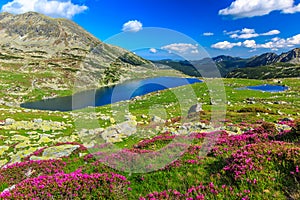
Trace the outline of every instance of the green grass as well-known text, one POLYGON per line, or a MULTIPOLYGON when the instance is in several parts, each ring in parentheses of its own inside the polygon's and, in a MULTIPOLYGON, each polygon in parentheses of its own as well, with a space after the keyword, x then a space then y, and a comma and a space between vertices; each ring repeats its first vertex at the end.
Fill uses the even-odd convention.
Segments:
MULTIPOLYGON (((64 159, 67 164, 64 170, 69 173, 81 168, 85 173, 102 172, 115 172, 126 176, 130 183, 131 190, 126 192, 126 199, 137 199, 155 191, 161 191, 171 189, 175 189, 184 194, 190 187, 213 182, 220 187, 224 184, 232 186, 235 193, 251 190, 251 199, 284 199, 290 196, 299 197, 299 184, 290 178, 288 164, 281 166, 271 164, 260 172, 251 171, 246 177, 259 180, 258 184, 254 186, 244 181, 236 181, 222 169, 226 164, 226 160, 232 153, 231 151, 226 154, 219 156, 209 155, 200 160, 201 164, 187 164, 188 160, 198 159, 196 155, 185 154, 180 160, 183 164, 178 167, 174 167, 142 174, 131 174, 113 169, 107 166, 100 164, 96 166, 92 164, 95 160, 86 161, 78 156, 79 151, 64 159), (274 182, 271 178, 277 178, 274 182)), ((110 121, 100 119, 101 114, 115 118, 117 122, 125 120, 122 117, 126 110, 136 117, 139 122, 149 122, 152 115, 157 115, 168 119, 182 116, 180 105, 190 103, 191 94, 183 91, 194 90, 196 101, 203 103, 204 112, 200 115, 200 120, 209 120, 212 115, 209 90, 205 83, 197 83, 190 86, 183 86, 176 88, 152 93, 144 96, 140 100, 121 102, 110 105, 73 111, 72 114, 79 114, 79 117, 72 118, 69 112, 50 112, 46 111, 26 112, 21 108, 11 108, 0 104, 1 112, 0 119, 13 118, 17 121, 25 120, 30 121, 37 118, 62 122, 72 125, 55 137, 59 138, 72 135, 81 128, 90 128, 107 127, 112 125, 110 121), (97 117, 85 119, 84 117, 97 112, 97 117), (183 96, 183 102, 179 102, 177 95, 183 96), (148 118, 141 118, 145 114, 148 118), (120 119, 115 115, 120 114, 120 119)), ((300 87, 300 79, 294 78, 283 79, 283 84, 289 86, 290 90, 279 93, 271 93, 247 90, 235 90, 237 88, 268 83, 274 83, 270 80, 228 79, 223 79, 227 100, 231 104, 227 106, 226 119, 236 126, 242 121, 254 125, 258 121, 263 120, 269 122, 275 122, 288 116, 299 120, 300 106, 299 97, 300 87), (253 98, 254 104, 247 104, 247 98, 253 98), (285 105, 274 104, 275 101, 286 101, 285 105), (278 114, 279 109, 283 114, 278 114)), ((4 91, 11 85, 20 85, 24 87, 30 87, 29 74, 5 71, 1 71, 1 86, 0 98, 8 98, 4 91)), ((117 147, 131 149, 144 138, 133 135, 116 144, 117 147)), ((23 98, 28 100, 39 99, 50 94, 52 90, 35 89, 23 98)), ((157 150, 167 145, 167 141, 157 141, 143 149, 157 150)), ((225 192, 214 196, 207 196, 211 199, 237 199, 225 192)), ((11 130, 0 130, 0 137, 12 137, 11 130)), ((59 96, 71 95, 72 90, 56 91, 59 96)), ((294 136, 287 136, 285 141, 296 143, 299 139, 294 136)), ((8 152, 4 155, 0 159, 9 158, 7 153, 15 151, 12 143, 8 152)), ((28 136, 28 130, 16 130, 17 134, 28 136)), ((201 145, 204 140, 195 140, 191 145, 201 145)), ((51 130, 44 133, 39 129, 37 134, 52 134, 51 130)), ((0 186, 0 191, 8 187, 4 182, 0 186)), ((46 75, 52 77, 52 73, 47 72, 38 76, 46 75)), ((4 140, 1 140, 0 145, 4 145, 4 140)), ((139 127, 147 126, 139 123, 139 127)), ((53 144, 40 144, 44 146, 53 144)))

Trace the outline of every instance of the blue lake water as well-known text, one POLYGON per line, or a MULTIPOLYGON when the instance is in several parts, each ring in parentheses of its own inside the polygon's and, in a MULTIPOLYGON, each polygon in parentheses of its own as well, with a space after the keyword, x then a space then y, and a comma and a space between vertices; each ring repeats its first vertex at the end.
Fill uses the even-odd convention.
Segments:
POLYGON ((68 96, 49 99, 33 102, 29 102, 21 104, 21 107, 26 108, 33 109, 59 111, 69 111, 84 108, 90 106, 101 106, 122 101, 131 99, 137 96, 145 95, 146 94, 157 91, 200 82, 202 82, 201 80, 194 78, 165 77, 159 77, 155 78, 151 78, 140 80, 129 81, 124 83, 113 86, 108 87, 104 87, 96 90, 89 90, 77 93, 72 96, 68 96))
POLYGON ((288 87, 279 85, 277 85, 263 84, 265 85, 251 86, 240 88, 237 89, 241 90, 245 90, 249 89, 252 90, 257 90, 265 92, 280 92, 284 91, 288 89, 288 87))

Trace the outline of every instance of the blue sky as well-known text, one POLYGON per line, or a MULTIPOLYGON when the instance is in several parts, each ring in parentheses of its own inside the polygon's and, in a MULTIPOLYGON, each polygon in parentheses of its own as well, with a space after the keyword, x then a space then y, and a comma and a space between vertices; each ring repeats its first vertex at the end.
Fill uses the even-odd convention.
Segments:
POLYGON ((0 0, 1 11, 7 11, 13 13, 22 13, 28 11, 36 11, 51 16, 68 18, 74 21, 101 40, 132 50, 130 43, 134 42, 136 38, 147 40, 147 46, 143 45, 139 48, 148 48, 150 56, 152 56, 163 51, 173 53, 177 53, 182 54, 190 58, 197 54, 197 47, 201 51, 206 51, 210 57, 223 54, 233 56, 248 57, 266 52, 272 51, 278 54, 296 47, 300 47, 300 0, 217 0, 213 1, 203 0, 70 0, 0 0), (168 29, 165 34, 170 33, 169 37, 160 36, 159 33, 155 34, 148 30, 151 28, 160 32, 161 28, 168 29), (114 38, 121 38, 117 34, 133 38, 125 43, 114 38))

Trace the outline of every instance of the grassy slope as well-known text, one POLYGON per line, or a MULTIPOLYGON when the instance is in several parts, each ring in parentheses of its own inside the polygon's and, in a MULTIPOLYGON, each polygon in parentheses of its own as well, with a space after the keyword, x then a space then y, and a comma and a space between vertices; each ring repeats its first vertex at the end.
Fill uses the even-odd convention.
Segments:
MULTIPOLYGON (((129 174, 111 169, 100 165, 92 166, 93 159, 89 160, 87 164, 75 155, 64 159, 70 161, 64 169, 66 173, 71 172, 81 166, 86 173, 112 171, 125 175, 130 182, 130 190, 125 191, 124 198, 135 199, 153 192, 171 189, 175 189, 184 194, 191 186, 197 186, 201 181, 204 185, 212 182, 220 188, 224 184, 233 187, 234 195, 227 191, 218 193, 218 195, 206 192, 207 196, 211 199, 241 199, 236 195, 241 192, 243 197, 245 189, 252 191, 248 196, 252 199, 268 199, 272 198, 283 199, 287 196, 299 197, 299 190, 297 193, 297 182, 293 182, 293 178, 289 176, 289 168, 287 167, 280 170, 276 164, 270 164, 271 167, 259 172, 252 171, 245 176, 250 179, 258 178, 259 182, 257 185, 252 185, 243 180, 235 181, 230 174, 221 169, 226 165, 226 160, 234 150, 225 154, 216 156, 211 155, 201 160, 201 164, 189 164, 185 163, 180 166, 149 173, 145 174, 129 174), (268 177, 276 177, 276 181, 269 180, 268 177)), ((257 121, 262 120, 269 122, 273 122, 285 117, 299 118, 300 108, 299 96, 300 88, 299 89, 300 79, 283 79, 283 84, 289 86, 290 90, 286 92, 273 94, 256 91, 251 91, 235 90, 235 88, 266 83, 272 83, 272 81, 237 79, 224 79, 224 83, 228 101, 232 104, 227 109, 226 119, 230 120, 233 124, 238 125, 242 122, 254 125, 257 121), (256 110, 264 111, 258 116, 256 111, 246 112, 237 112, 243 108, 257 108, 256 110), (255 104, 247 104, 245 99, 255 97, 255 104), (288 102, 288 105, 273 104, 273 102, 281 100, 288 102), (278 110, 282 111, 283 115, 278 115, 278 110)), ((50 119, 54 121, 62 121, 74 125, 74 120, 66 113, 41 111, 33 112, 24 112, 25 109, 0 106, 5 109, 1 111, 0 119, 4 119, 10 117, 16 120, 25 120, 29 121, 35 118, 50 119)), ((170 91, 157 92, 159 93, 148 95, 141 100, 129 102, 129 110, 133 115, 137 116, 138 121, 146 121, 150 119, 141 119, 142 114, 147 114, 152 105, 160 105, 169 104, 176 101, 174 94, 170 91)), ((201 102, 206 103, 203 107, 205 111, 201 117, 202 120, 209 119, 210 115, 209 95, 203 97, 202 92, 209 93, 205 84, 194 84, 193 87, 201 102)), ((2 77, 9 77, 5 79, 1 79, 2 83, 8 84, 13 83, 21 83, 26 77, 20 74, 9 74, 9 72, 1 72, 2 77)), ((131 137, 118 145, 121 147, 125 147, 129 148, 138 143, 140 138, 131 137)), ((62 133, 55 137, 58 138, 74 134, 75 128, 74 126, 61 131, 62 133)), ((0 144, 0 147, 5 140, 9 140, 12 135, 9 131, 0 129, 0 134, 3 139, 0 144)), ((110 115, 110 106, 97 107, 95 112, 110 115)), ((169 118, 175 117, 181 113, 171 107, 167 111, 169 118)), ((145 149, 150 149, 155 150, 160 147, 165 143, 159 140, 154 145, 146 146, 145 149)), ((179 160, 197 160, 197 156, 192 154, 187 154, 179 160)), ((25 99, 30 99, 32 95, 35 99, 40 95, 41 91, 36 91, 29 94, 25 99)), ((109 121, 99 119, 99 125, 105 127, 110 125, 109 121)), ((202 139, 195 140, 193 145, 201 145, 202 139)), ((28 135, 24 129, 17 132, 22 135, 28 135)), ((1 189, 7 187, 8 183, 2 183, 1 189)), ((7 153, 14 150, 13 143, 7 153)), ((70 93, 61 91, 59 95, 69 94, 70 93)), ((8 154, 4 154, 1 158, 8 158, 8 154)), ((180 87, 173 90, 181 90, 185 87, 180 87)), ((47 144, 39 144, 44 146, 51 145, 51 142, 47 144)), ((6 94, 2 93, 1 96, 7 98, 6 94)), ((50 131, 45 133, 53 133, 50 131)), ((37 131, 42 134, 42 131, 37 131)))
POLYGON ((251 67, 235 69, 234 71, 228 73, 226 76, 232 78, 242 78, 259 79, 280 78, 299 77, 300 75, 299 71, 300 66, 296 64, 286 63, 276 63, 276 64, 265 66, 251 67))

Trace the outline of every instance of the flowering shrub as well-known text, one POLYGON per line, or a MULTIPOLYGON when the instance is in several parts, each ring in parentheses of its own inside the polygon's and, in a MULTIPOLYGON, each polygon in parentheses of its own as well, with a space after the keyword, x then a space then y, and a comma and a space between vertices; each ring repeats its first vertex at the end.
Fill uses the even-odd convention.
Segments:
POLYGON ((127 190, 126 186, 130 184, 124 176, 117 174, 113 173, 107 174, 108 173, 98 174, 83 174, 79 171, 77 171, 69 174, 59 173, 52 175, 44 176, 40 176, 36 178, 30 178, 16 184, 15 188, 10 191, 5 191, 1 193, 0 198, 7 199, 36 199, 34 200, 43 199, 74 199, 93 198, 100 199, 125 198, 125 193, 123 192, 127 190))
POLYGON ((223 132, 217 140, 215 147, 212 150, 212 154, 215 156, 221 156, 225 153, 230 155, 230 153, 248 144, 252 144, 271 141, 271 140, 275 138, 273 137, 278 135, 278 132, 273 124, 264 122, 262 122, 260 126, 256 127, 251 130, 249 130, 240 135, 229 135, 225 132, 223 132))
POLYGON ((38 161, 27 161, 19 163, 15 163, 10 165, 8 165, 4 168, 0 169, 0 183, 6 183, 10 186, 20 182, 25 179, 31 177, 35 177, 39 175, 51 175, 57 173, 62 173, 63 169, 66 165, 66 163, 61 160, 40 160, 38 161))
MULTIPOLYGON (((293 147, 293 145, 288 143, 276 141, 272 141, 270 142, 254 144, 250 144, 245 146, 241 149, 232 154, 227 160, 228 165, 224 166, 224 170, 232 173, 235 179, 245 179, 247 173, 254 170, 257 171, 270 168, 278 169, 279 168, 285 172, 290 171, 300 165, 300 147, 293 147)), ((299 172, 298 177, 299 179, 299 172)))
POLYGON ((198 199, 196 200, 213 199, 228 199, 229 195, 231 199, 236 199, 249 200, 248 194, 250 193, 250 190, 245 190, 242 192, 235 192, 233 187, 223 184, 222 186, 218 186, 216 185, 212 182, 208 183, 210 184, 205 185, 201 183, 197 186, 193 186, 191 187, 186 191, 182 193, 174 189, 171 189, 160 192, 153 192, 143 197, 138 198, 141 200, 150 200, 154 199, 161 200, 177 200, 182 199, 189 200, 198 199))
POLYGON ((171 135, 171 133, 167 132, 150 139, 147 139, 143 140, 137 144, 138 148, 149 148, 152 144, 152 146, 158 143, 161 143, 166 144, 171 141, 171 140, 175 138, 175 135, 171 135))

